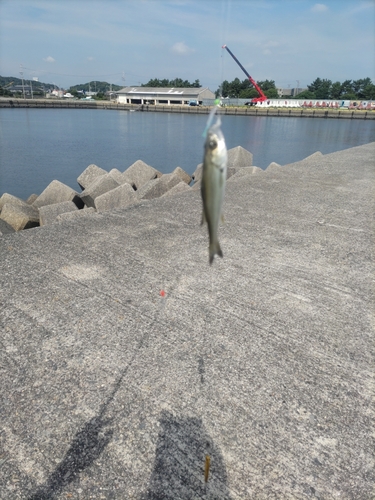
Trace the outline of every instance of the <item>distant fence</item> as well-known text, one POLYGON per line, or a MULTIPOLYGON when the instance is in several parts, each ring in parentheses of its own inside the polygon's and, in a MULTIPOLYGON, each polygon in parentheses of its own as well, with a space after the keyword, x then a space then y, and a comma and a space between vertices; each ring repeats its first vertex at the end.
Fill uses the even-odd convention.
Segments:
MULTIPOLYGON (((281 108, 335 108, 367 110, 368 111, 375 110, 375 101, 365 101, 357 100, 353 101, 347 100, 338 100, 316 99, 312 100, 306 99, 269 99, 262 102, 258 102, 255 106, 258 108, 274 108, 272 107, 281 108)), ((224 98, 220 100, 220 105, 225 107, 229 106, 241 106, 250 105, 251 99, 229 98, 230 99, 224 98)), ((214 99, 206 99, 202 101, 202 106, 212 106, 216 103, 214 99)))

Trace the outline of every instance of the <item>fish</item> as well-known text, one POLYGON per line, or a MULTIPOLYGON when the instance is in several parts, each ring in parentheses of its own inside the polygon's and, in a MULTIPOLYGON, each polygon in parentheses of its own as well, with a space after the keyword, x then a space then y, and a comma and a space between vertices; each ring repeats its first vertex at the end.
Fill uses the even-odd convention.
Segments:
POLYGON ((222 219, 222 207, 224 198, 225 186, 227 175, 227 150, 224 136, 221 129, 221 121, 218 115, 216 123, 209 127, 207 131, 204 147, 204 153, 201 184, 201 194, 203 205, 203 209, 201 225, 207 222, 209 235, 209 262, 211 265, 216 255, 223 257, 223 253, 218 240, 218 228, 220 219, 222 219))

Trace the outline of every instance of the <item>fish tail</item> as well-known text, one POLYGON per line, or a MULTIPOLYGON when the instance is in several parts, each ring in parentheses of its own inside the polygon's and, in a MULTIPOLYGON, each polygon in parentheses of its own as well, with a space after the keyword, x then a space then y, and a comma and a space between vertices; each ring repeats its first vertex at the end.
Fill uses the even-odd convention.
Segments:
POLYGON ((212 264, 215 255, 219 255, 222 259, 223 255, 223 253, 222 251, 218 240, 216 240, 216 241, 209 245, 209 263, 212 264))

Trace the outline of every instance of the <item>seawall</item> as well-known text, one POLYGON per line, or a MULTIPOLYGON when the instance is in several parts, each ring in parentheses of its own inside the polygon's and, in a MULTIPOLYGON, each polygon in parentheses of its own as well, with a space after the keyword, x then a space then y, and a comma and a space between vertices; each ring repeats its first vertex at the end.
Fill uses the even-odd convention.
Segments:
MULTIPOLYGON (((207 106, 201 106, 197 107, 193 106, 165 105, 141 105, 121 104, 116 102, 91 100, 93 101, 61 99, 14 99, 2 98, 0 101, 0 108, 55 108, 82 109, 104 109, 133 111, 154 112, 184 113, 199 114, 208 114, 212 108, 207 106)), ((256 116, 314 118, 358 119, 369 120, 375 119, 375 111, 339 109, 279 108, 270 108, 264 109, 253 107, 224 107, 220 110, 222 114, 244 116, 256 116)))
POLYGON ((225 224, 219 226, 219 239, 225 256, 208 265, 208 229, 202 225, 199 190, 147 201, 137 205, 6 235, 0 238, 1 412, 0 497, 8 500, 60 498, 89 499, 209 498, 218 500, 306 498, 372 499, 373 495, 373 374, 374 346, 373 337, 374 159, 375 142, 327 155, 315 154, 297 163, 281 167, 273 163, 265 172, 236 174, 228 180, 224 205, 225 224), (204 477, 206 454, 212 461, 207 483, 204 477))

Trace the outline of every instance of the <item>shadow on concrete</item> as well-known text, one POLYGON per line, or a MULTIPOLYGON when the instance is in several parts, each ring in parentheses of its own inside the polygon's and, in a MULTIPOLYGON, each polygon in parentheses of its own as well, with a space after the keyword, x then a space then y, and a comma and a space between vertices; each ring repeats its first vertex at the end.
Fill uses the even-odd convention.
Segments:
POLYGON ((111 419, 104 419, 105 414, 116 393, 117 393, 133 359, 124 370, 123 370, 112 391, 106 400, 102 405, 97 415, 87 422, 76 434, 63 460, 51 474, 44 484, 38 487, 37 491, 29 496, 27 500, 46 500, 54 498, 84 470, 91 465, 102 453, 112 438, 113 430, 107 427, 112 421, 111 419))
POLYGON ((63 488, 76 479, 77 475, 92 464, 101 454, 112 438, 113 431, 104 427, 110 423, 109 419, 106 421, 99 417, 94 417, 79 430, 75 436, 70 447, 61 463, 57 467, 44 484, 39 487, 37 491, 28 498, 28 500, 45 500, 52 499, 61 492, 63 488))
MULTIPOLYGON (((140 498, 146 500, 167 499, 191 499, 195 494, 206 498, 231 500, 226 484, 227 477, 223 459, 220 452, 213 444, 212 440, 204 429, 201 419, 181 417, 177 418, 167 412, 163 412, 160 422, 161 429, 158 438, 154 468, 151 476, 147 493, 140 498), (205 456, 209 454, 211 461, 209 480, 205 484, 204 477, 205 456)), ((62 461, 50 475, 44 483, 28 496, 27 500, 52 500, 82 472, 93 464, 102 453, 112 438, 113 430, 107 427, 113 420, 104 418, 128 371, 139 351, 147 341, 149 334, 144 334, 139 342, 138 346, 128 364, 121 373, 111 392, 100 408, 97 415, 86 423, 76 434, 62 461)), ((202 357, 198 361, 198 371, 203 385, 205 372, 204 361, 202 357)), ((165 304, 165 299, 158 312, 158 317, 162 314, 165 304)))
POLYGON ((205 498, 230 500, 231 496, 227 484, 227 476, 223 458, 220 451, 214 444, 212 440, 205 430, 201 418, 175 417, 170 412, 163 411, 160 421, 160 428, 153 471, 149 483, 147 491, 141 496, 141 500, 190 500, 194 498, 205 498), (210 455, 211 463, 207 484, 204 478, 205 460, 206 454, 210 455))

